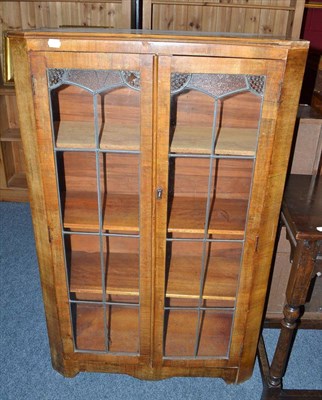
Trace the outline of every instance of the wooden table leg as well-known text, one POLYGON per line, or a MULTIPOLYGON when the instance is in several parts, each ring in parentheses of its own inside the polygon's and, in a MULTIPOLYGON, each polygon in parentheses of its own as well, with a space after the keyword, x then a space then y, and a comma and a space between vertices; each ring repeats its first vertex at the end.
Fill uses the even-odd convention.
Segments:
MULTIPOLYGON (((284 308, 284 318, 281 323, 281 330, 271 366, 269 368, 264 344, 261 340, 259 347, 259 356, 263 379, 264 387, 262 400, 270 400, 282 398, 287 398, 286 392, 282 392, 282 381, 286 368, 293 341, 294 332, 297 327, 300 320, 300 309, 305 303, 311 280, 314 274, 314 261, 318 249, 317 242, 298 241, 295 251, 286 293, 286 304, 284 308)), ((310 395, 317 396, 311 391, 310 395)), ((307 398, 316 398, 310 396, 307 398)))
POLYGON ((270 369, 270 372, 268 378, 268 385, 273 388, 282 388, 282 379, 285 373, 286 367, 288 361, 292 343, 293 341, 294 331, 298 324, 300 313, 300 306, 295 307, 287 304, 284 308, 284 318, 281 323, 281 330, 276 348, 270 369))

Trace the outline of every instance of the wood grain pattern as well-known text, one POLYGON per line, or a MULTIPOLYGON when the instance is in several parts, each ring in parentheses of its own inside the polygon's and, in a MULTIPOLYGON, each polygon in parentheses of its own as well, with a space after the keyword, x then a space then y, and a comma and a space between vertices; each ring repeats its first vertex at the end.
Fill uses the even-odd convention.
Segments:
POLYGON ((13 57, 15 61, 20 67, 15 78, 17 87, 25 88, 17 93, 17 100, 22 137, 22 141, 24 148, 26 163, 28 185, 30 193, 31 211, 33 220, 38 260, 40 267, 40 276, 43 284, 42 289, 48 325, 48 333, 52 359, 52 362, 56 369, 67 375, 74 375, 73 368, 66 370, 63 358, 63 347, 61 337, 61 327, 59 323, 57 297, 54 281, 53 264, 52 256, 48 234, 48 227, 47 222, 44 217, 46 214, 46 206, 42 180, 38 144, 35 134, 36 130, 36 119, 34 110, 32 89, 30 86, 30 78, 31 73, 29 61, 24 42, 17 40, 13 49, 13 57))
MULTIPOLYGON (((48 48, 48 40, 54 32, 12 33, 16 51, 26 46, 17 61, 24 59, 25 68, 17 80, 21 90, 28 86, 28 100, 22 93, 18 103, 22 113, 21 120, 27 120, 23 133, 27 148, 36 144, 29 165, 30 181, 35 167, 38 177, 33 202, 40 201, 40 210, 35 211, 41 270, 55 368, 70 376, 81 370, 120 372, 149 379, 181 375, 196 376, 220 376, 228 382, 241 382, 249 377, 253 368, 287 163, 307 43, 276 40, 179 36, 145 34, 88 32, 70 34, 66 31, 55 33, 61 44, 61 49, 48 48), (50 112, 46 68, 93 69, 94 64, 97 69, 139 69, 141 73, 141 90, 139 103, 130 108, 128 120, 134 121, 135 110, 139 107, 140 155, 109 154, 96 157, 95 152, 58 151, 58 171, 63 177, 60 183, 64 227, 94 234, 90 240, 78 238, 75 233, 62 238, 50 112), (169 134, 171 109, 170 80, 172 72, 265 75, 266 81, 259 126, 256 160, 219 160, 209 170, 209 159, 169 158, 170 142, 169 134), (101 293, 98 254, 101 250, 110 257, 111 268, 107 275, 107 293, 109 301, 121 301, 122 305, 72 303, 72 326, 65 268, 64 245, 71 250, 71 259, 66 259, 71 270, 73 294, 83 301, 99 300, 101 293), (198 312, 196 305, 200 283, 200 250, 196 251, 196 238, 200 239, 205 238, 231 240, 221 244, 209 255, 201 303, 206 310, 201 312, 200 339, 197 351, 198 358, 194 358, 198 312), (111 232, 140 233, 140 245, 113 242, 108 250, 106 238, 99 240, 97 184, 102 188, 103 229, 111 232), (209 231, 204 233, 207 185, 211 181, 211 213, 209 231), (170 253, 167 238, 185 238, 187 242, 174 245, 170 253), (76 345, 82 352, 73 352, 73 334, 76 345), (97 164, 103 173, 97 178, 95 170, 97 164), (106 350, 107 344, 112 354, 95 354, 106 350), (30 82, 30 72, 34 77, 33 89, 30 82), (130 266, 139 263, 139 272, 130 266), (243 239, 243 243, 231 243, 236 239, 243 239), (31 60, 31 72, 28 66, 28 56, 31 60), (110 334, 104 334, 106 323, 110 334), (157 197, 156 189, 160 189, 161 196, 157 197), (141 308, 133 304, 139 300, 141 308)), ((258 129, 258 105, 248 94, 243 97, 247 116, 239 120, 231 115, 244 104, 234 97, 223 128, 258 129)), ((82 114, 78 107, 83 103, 80 97, 68 111, 78 120, 82 114)), ((91 121, 91 110, 85 110, 83 122, 91 121)), ((183 121, 189 118, 189 101, 187 111, 182 113, 183 121)), ((239 17, 227 6, 236 22, 239 17)), ((59 121, 74 121, 66 117, 59 121)))
MULTIPOLYGON (((103 221, 103 229, 110 231, 137 232, 139 228, 139 202, 137 196, 129 195, 115 195, 111 194, 106 197, 103 221)), ((64 227, 74 230, 99 230, 98 216, 97 194, 93 192, 68 192, 65 199, 64 218, 64 227)))
MULTIPOLYGON (((277 94, 277 98, 280 96, 277 110, 275 111, 274 130, 280 134, 274 134, 274 139, 270 148, 271 153, 270 158, 275 161, 267 165, 268 169, 267 184, 264 196, 270 198, 274 197, 275 201, 262 204, 266 208, 262 211, 261 222, 260 237, 257 250, 258 254, 262 254, 262 260, 271 260, 276 233, 285 180, 290 149, 298 105, 298 101, 301 85, 295 85, 298 79, 303 76, 307 53, 301 49, 291 49, 289 53, 283 78, 283 85, 282 89, 277 87, 278 70, 272 77, 275 82, 277 94), (293 97, 286 103, 283 102, 288 96, 293 97)), ((253 296, 250 301, 248 318, 253 318, 252 315, 258 312, 259 306, 262 311, 264 307, 264 301, 259 302, 257 296, 253 296)), ((245 346, 251 345, 258 334, 255 324, 253 326, 246 324, 246 335, 245 346)), ((261 284, 269 275, 269 270, 262 271, 258 268, 254 273, 253 284, 261 284)), ((241 361, 241 366, 249 363, 250 354, 243 353, 241 361)), ((263 296, 263 301, 267 289, 266 285, 262 292, 257 294, 263 296)), ((261 179, 260 175, 254 175, 254 184, 261 179)), ((254 205, 250 204, 250 213, 254 205)), ((244 379, 244 375, 242 373, 239 378, 244 379)), ((259 318, 257 315, 257 321, 259 324, 259 318)))
MULTIPOLYGON (((165 342, 165 357, 178 357, 193 358, 194 355, 195 337, 198 312, 188 311, 182 311, 172 310, 166 313, 165 342), (187 327, 187 320, 189 323, 187 327)), ((228 350, 230 333, 232 322, 232 313, 228 312, 213 312, 208 310, 203 313, 201 333, 200 334, 200 342, 198 348, 198 357, 226 357, 228 350)))
MULTIPOLYGON (((109 351, 114 352, 127 353, 125 352, 138 353, 139 349, 139 325, 138 310, 133 307, 130 308, 114 306, 109 306, 106 313, 109 332, 109 351)), ((105 351, 104 324, 104 309, 102 306, 81 304, 77 304, 76 309, 77 315, 75 332, 77 348, 81 350, 90 350, 105 351)))
MULTIPOLYGON (((220 237, 243 238, 245 226, 247 207, 247 201, 243 200, 224 199, 216 198, 213 205, 208 232, 215 237, 220 237)), ((172 232, 203 233, 206 214, 206 199, 187 197, 174 197, 170 211, 168 231, 172 232)))
MULTIPOLYGON (((236 294, 239 268, 239 259, 235 260, 227 260, 226 258, 214 257, 210 257, 207 263, 206 268, 205 286, 204 286, 202 298, 206 300, 220 300, 222 305, 225 301, 226 307, 233 306, 236 294)), ((181 298, 191 298, 195 299, 199 298, 201 265, 201 256, 176 256, 172 256, 167 274, 167 282, 166 297, 181 298)))
MULTIPOLYGON (((57 130, 57 135, 56 146, 59 148, 81 148, 79 149, 88 148, 93 149, 96 147, 95 140, 94 126, 93 122, 65 121, 61 121, 57 130)), ((106 129, 104 129, 101 135, 100 148, 104 150, 134 150, 139 151, 140 147, 140 140, 139 129, 134 126, 122 124, 110 126, 106 129)))
MULTIPOLYGON (((215 154, 228 155, 248 155, 252 156, 255 154, 257 134, 257 129, 233 128, 225 128, 223 127, 217 132, 218 138, 216 142, 215 154)), ((204 154, 210 154, 211 150, 211 140, 212 128, 202 128, 198 127, 194 128, 186 126, 188 127, 177 127, 174 133, 170 149, 171 152, 176 153, 204 154)))
POLYGON ((19 201, 28 201, 27 183, 25 171, 25 163, 22 146, 19 127, 17 103, 14 88, 10 87, 0 86, 0 113, 1 117, 0 122, 0 197, 1 201, 14 201, 15 197, 19 201))
POLYGON ((295 37, 300 37, 301 22, 304 10, 304 0, 297 1, 287 0, 282 0, 276 2, 261 0, 235 0, 227 2, 223 2, 218 0, 212 0, 205 3, 197 0, 193 1, 175 0, 148 0, 143 3, 143 28, 150 29, 192 31, 250 33, 265 34, 270 34, 274 36, 295 37))
MULTIPOLYGON (((104 256, 106 268, 106 294, 129 295, 139 295, 139 254, 113 253, 104 256)), ((83 294, 82 300, 87 293, 88 300, 92 294, 100 294, 102 300, 102 274, 100 262, 100 257, 99 253, 73 252, 71 259, 71 275, 70 290, 76 294, 83 294)))

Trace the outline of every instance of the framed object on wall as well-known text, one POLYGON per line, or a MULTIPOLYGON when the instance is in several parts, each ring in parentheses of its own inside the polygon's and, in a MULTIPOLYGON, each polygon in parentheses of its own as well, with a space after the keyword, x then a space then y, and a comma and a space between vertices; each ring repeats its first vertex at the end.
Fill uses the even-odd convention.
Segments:
POLYGON ((3 69, 3 78, 4 84, 13 84, 14 82, 13 73, 13 69, 11 59, 10 41, 5 31, 3 34, 3 64, 4 62, 3 69))

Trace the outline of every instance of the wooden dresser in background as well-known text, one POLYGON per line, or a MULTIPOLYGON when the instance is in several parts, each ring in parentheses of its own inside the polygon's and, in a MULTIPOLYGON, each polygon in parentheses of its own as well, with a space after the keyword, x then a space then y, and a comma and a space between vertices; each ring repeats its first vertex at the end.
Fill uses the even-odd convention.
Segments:
POLYGON ((86 0, 78 0, 73 2, 59 1, 38 1, 28 0, 26 1, 0 1, 0 8, 0 89, 0 201, 29 201, 25 171, 25 165, 20 135, 15 90, 12 75, 12 70, 5 68, 5 54, 6 31, 20 29, 45 28, 58 28, 62 26, 74 26, 81 27, 91 26, 111 28, 131 28, 131 0, 106 0, 100 1, 86 0))

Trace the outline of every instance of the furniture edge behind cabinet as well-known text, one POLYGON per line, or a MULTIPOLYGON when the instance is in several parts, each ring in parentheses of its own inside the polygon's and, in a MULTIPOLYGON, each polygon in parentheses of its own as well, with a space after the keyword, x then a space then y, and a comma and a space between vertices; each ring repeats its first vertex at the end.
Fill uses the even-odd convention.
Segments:
POLYGON ((252 373, 261 323, 273 248, 308 42, 264 39, 115 32, 94 30, 84 32, 62 31, 34 31, 11 34, 17 95, 35 235, 53 366, 65 376, 73 376, 80 371, 93 371, 126 373, 142 379, 159 379, 175 376, 197 376, 220 377, 229 383, 246 381, 252 373))

